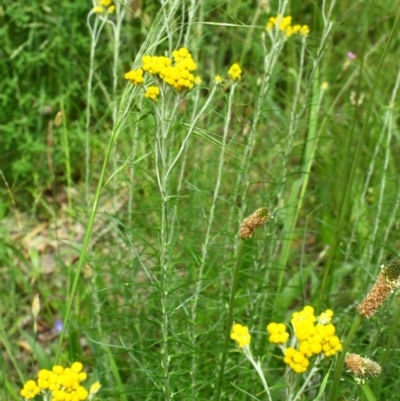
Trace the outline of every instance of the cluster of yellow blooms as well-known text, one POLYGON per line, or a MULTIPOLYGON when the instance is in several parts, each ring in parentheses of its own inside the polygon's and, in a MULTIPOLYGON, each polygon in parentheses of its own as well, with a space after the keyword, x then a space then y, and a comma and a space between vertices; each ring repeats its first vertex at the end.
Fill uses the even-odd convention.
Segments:
MULTIPOLYGON (((176 89, 179 92, 192 89, 195 83, 201 83, 200 77, 195 77, 193 74, 197 67, 188 49, 181 48, 172 52, 172 58, 161 56, 155 56, 145 55, 142 59, 142 65, 140 69, 128 71, 125 75, 125 79, 136 85, 140 85, 144 83, 144 71, 152 75, 157 79, 176 89)), ((145 96, 153 100, 157 100, 160 90, 157 86, 151 86, 147 88, 145 96)))
POLYGON ((51 394, 51 400, 56 401, 78 401, 91 400, 99 390, 101 386, 99 382, 94 383, 91 387, 89 392, 80 384, 87 379, 87 374, 82 371, 83 365, 79 362, 74 362, 71 367, 63 368, 62 366, 58 365, 53 366, 52 370, 41 369, 38 373, 38 377, 37 381, 33 380, 29 380, 25 383, 23 388, 20 392, 20 395, 26 400, 30 400, 40 393, 46 394, 51 394))
MULTIPOLYGON (((278 344, 284 353, 284 361, 291 369, 297 373, 302 373, 306 371, 310 363, 309 359, 315 355, 324 355, 326 358, 332 356, 343 349, 340 340, 335 334, 336 328, 331 322, 334 313, 329 309, 322 313, 316 318, 313 307, 309 306, 305 306, 300 312, 294 312, 291 321, 294 332, 294 336, 291 341, 291 347, 285 345, 289 339, 286 324, 273 322, 268 324, 267 331, 270 334, 269 339, 270 343, 278 344)), ((236 323, 232 326, 230 338, 236 342, 239 348, 247 350, 250 344, 251 338, 248 327, 236 323)))
MULTIPOLYGON (((172 52, 172 58, 163 56, 154 56, 146 55, 142 57, 142 66, 138 69, 127 72, 124 77, 131 83, 138 86, 145 83, 144 72, 150 74, 161 86, 163 83, 173 88, 178 92, 182 92, 191 90, 195 84, 200 84, 202 79, 198 76, 194 76, 193 72, 198 68, 187 48, 181 48, 172 52)), ((234 63, 229 69, 228 74, 233 81, 237 81, 241 79, 242 71, 238 63, 234 63)), ((146 90, 145 97, 156 101, 162 89, 157 86, 149 86, 146 90)), ((214 79, 216 86, 222 82, 222 78, 218 74, 214 79)))
MULTIPOLYGON (((341 350, 342 346, 339 339, 335 334, 336 328, 331 322, 334 313, 328 309, 317 317, 314 314, 314 309, 310 306, 305 306, 302 311, 293 313, 291 321, 295 338, 291 347, 282 347, 284 354, 284 362, 297 373, 302 373, 306 371, 309 365, 309 359, 314 355, 322 354, 326 357, 332 356, 341 350)), ((267 326, 267 330, 270 335, 269 340, 272 343, 284 345, 290 337, 286 330, 286 326, 281 323, 271 323, 267 326)))
POLYGON ((230 338, 235 341, 237 342, 239 348, 243 348, 248 346, 250 344, 251 336, 247 327, 240 324, 235 323, 232 327, 230 338))
POLYGON ((98 4, 94 7, 92 11, 98 14, 106 13, 110 14, 114 12, 115 11, 115 7, 116 6, 112 5, 112 0, 99 0, 98 4))
POLYGON ((277 17, 271 17, 268 22, 265 29, 269 32, 274 28, 276 28, 280 31, 284 33, 287 38, 295 34, 299 34, 303 36, 307 36, 309 34, 310 30, 307 25, 301 25, 297 24, 292 26, 292 17, 288 16, 284 17, 282 14, 278 14, 277 17))
POLYGON ((232 80, 240 80, 242 71, 239 65, 240 64, 234 63, 230 68, 228 71, 228 75, 230 76, 232 80))

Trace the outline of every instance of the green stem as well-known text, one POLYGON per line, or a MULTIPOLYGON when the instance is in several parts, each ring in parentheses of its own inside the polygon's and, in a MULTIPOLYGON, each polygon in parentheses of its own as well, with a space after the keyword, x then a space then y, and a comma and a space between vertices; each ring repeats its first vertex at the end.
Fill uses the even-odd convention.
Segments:
MULTIPOLYGON (((320 293, 320 303, 322 300, 323 296, 329 274, 338 245, 341 239, 340 235, 347 206, 349 203, 350 195, 350 191, 353 185, 358 159, 362 148, 369 133, 369 121, 374 103, 375 98, 375 94, 379 80, 383 62, 397 30, 399 25, 400 15, 398 15, 392 31, 386 45, 378 64, 373 84, 372 90, 370 91, 368 107, 364 122, 355 153, 350 155, 353 161, 351 167, 349 177, 345 189, 339 216, 335 230, 334 238, 329 258, 325 268, 320 293)), ((353 127, 351 135, 353 135, 354 129, 354 124, 353 127)), ((362 64, 360 67, 360 71, 362 71, 362 64)))
POLYGON ((262 382, 265 391, 267 395, 268 401, 272 401, 272 399, 268 384, 266 380, 259 361, 256 362, 249 348, 250 347, 246 347, 242 349, 247 358, 252 364, 259 376, 262 382))
POLYGON ((328 401, 337 401, 336 394, 338 389, 345 358, 347 350, 362 320, 362 316, 358 315, 354 322, 348 335, 345 342, 344 341, 343 347, 335 369, 333 382, 330 394, 328 401))
MULTIPOLYGON (((385 371, 385 367, 389 362, 390 355, 396 347, 395 343, 397 342, 398 332, 398 323, 396 323, 400 321, 400 308, 397 308, 397 312, 394 318, 386 345, 384 348, 385 350, 382 357, 380 361, 381 366, 383 371, 385 371)), ((384 375, 379 375, 376 379, 374 383, 373 391, 378 399, 380 399, 380 388, 383 376, 384 375)))
POLYGON ((303 164, 301 170, 303 172, 302 177, 297 180, 292 184, 291 193, 288 204, 287 218, 285 224, 285 232, 288 237, 283 243, 279 265, 281 269, 278 279, 273 311, 273 316, 280 308, 280 302, 285 301, 281 296, 281 289, 285 272, 286 265, 289 258, 290 252, 295 236, 295 229, 298 218, 304 199, 316 153, 319 139, 317 127, 318 127, 318 117, 323 95, 323 90, 319 82, 319 71, 317 68, 314 82, 312 104, 310 114, 310 119, 303 159, 303 164))
POLYGON ((374 394, 371 389, 367 383, 361 383, 360 386, 366 397, 368 401, 375 401, 377 400, 374 394))
POLYGON ((228 316, 226 322, 225 334, 224 335, 225 337, 221 362, 217 386, 217 391, 216 400, 220 400, 221 398, 223 378, 225 370, 226 360, 227 360, 228 346, 230 338, 230 334, 232 325, 233 311, 234 302, 236 294, 236 289, 239 275, 239 271, 244 244, 244 240, 241 240, 239 244, 236 260, 235 266, 234 266, 232 282, 229 302, 228 307, 228 316))
POLYGON ((99 201, 100 195, 102 191, 105 174, 108 169, 108 163, 113 145, 120 131, 120 128, 117 124, 114 129, 107 148, 95 195, 90 213, 88 222, 77 266, 75 272, 72 287, 67 304, 63 327, 60 336, 54 363, 57 364, 60 356, 62 344, 64 339, 67 326, 71 311, 81 272, 83 266, 86 261, 86 252, 89 245, 99 201))

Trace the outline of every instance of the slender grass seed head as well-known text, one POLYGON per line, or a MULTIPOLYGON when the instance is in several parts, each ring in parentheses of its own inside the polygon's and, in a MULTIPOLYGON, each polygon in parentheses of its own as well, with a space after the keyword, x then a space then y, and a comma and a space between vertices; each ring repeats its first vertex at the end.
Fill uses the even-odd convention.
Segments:
POLYGON ((247 239, 251 238, 255 230, 260 227, 268 220, 270 216, 270 212, 267 207, 263 207, 258 209, 250 216, 245 219, 242 223, 240 229, 239 234, 242 239, 247 239))
POLYGON ((393 291, 399 287, 400 283, 400 258, 397 258, 387 265, 383 265, 374 285, 359 306, 358 311, 361 316, 369 318, 375 314, 386 299, 393 291))
POLYGON ((345 357, 345 364, 349 371, 355 375, 355 380, 359 383, 363 383, 366 379, 376 377, 380 374, 382 369, 379 364, 375 362, 368 358, 364 358, 357 354, 348 353, 345 357))

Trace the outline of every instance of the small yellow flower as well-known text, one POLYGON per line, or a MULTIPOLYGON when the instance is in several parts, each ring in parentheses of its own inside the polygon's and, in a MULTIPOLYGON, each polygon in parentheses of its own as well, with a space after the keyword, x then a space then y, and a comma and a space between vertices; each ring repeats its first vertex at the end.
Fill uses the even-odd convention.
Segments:
POLYGON ((309 34, 310 30, 308 26, 307 25, 303 25, 301 28, 299 33, 301 34, 299 35, 306 36, 309 34))
POLYGON ((112 3, 112 0, 100 0, 98 4, 101 6, 109 7, 112 3))
POLYGON ((235 80, 239 80, 241 79, 241 75, 242 71, 239 65, 240 64, 234 63, 230 68, 228 72, 228 74, 231 78, 231 79, 235 81, 235 80))
POLYGON ((324 325, 330 322, 331 322, 333 315, 333 311, 329 309, 327 309, 327 310, 319 315, 317 319, 319 323, 323 324, 324 325))
POLYGON ((214 80, 215 84, 219 85, 222 81, 222 79, 220 75, 216 75, 214 78, 214 80))
POLYGON ((130 82, 135 85, 140 85, 144 83, 143 73, 143 69, 140 69, 140 68, 136 70, 132 70, 126 73, 124 77, 130 82))
POLYGON ((74 362, 71 366, 71 370, 74 372, 79 373, 82 371, 83 367, 82 363, 78 362, 74 362))
POLYGON ((324 81, 321 85, 321 89, 325 90, 328 89, 329 85, 330 84, 326 81, 324 81))
POLYGON ((101 385, 98 381, 93 384, 92 385, 90 389, 90 395, 94 395, 97 394, 101 387, 101 385))
POLYGON ((289 333, 286 332, 286 326, 282 323, 277 323, 271 322, 273 323, 268 324, 267 329, 268 333, 270 333, 269 341, 272 343, 278 344, 282 344, 286 343, 289 337, 289 333))
POLYGON ((239 349, 240 348, 248 347, 250 343, 251 337, 247 327, 240 324, 234 324, 232 328, 230 338, 235 341, 238 345, 239 349))
POLYGON ((160 93, 160 89, 156 86, 149 86, 147 89, 146 94, 145 92, 145 97, 151 99, 155 101, 157 101, 157 98, 160 93))
POLYGON ((267 32, 271 32, 273 28, 277 28, 281 32, 288 38, 294 34, 298 34, 303 36, 307 36, 310 31, 309 27, 306 25, 301 26, 300 24, 292 25, 292 16, 284 16, 281 14, 279 14, 275 17, 270 17, 267 23, 266 28, 267 32))
POLYGON ((113 5, 109 7, 108 6, 107 13, 110 14, 114 13, 115 9, 115 6, 113 5))
POLYGON ((40 389, 39 387, 34 380, 28 380, 24 385, 23 389, 20 391, 20 395, 26 399, 28 400, 31 399, 35 398, 36 395, 40 393, 40 389))
POLYGON ((105 7, 100 6, 95 6, 92 11, 95 13, 101 14, 102 12, 103 14, 104 8, 105 7))
POLYGON ((284 353, 284 362, 293 370, 297 373, 302 373, 306 371, 309 365, 309 361, 303 353, 294 349, 295 348, 287 348, 284 353))
POLYGON ((202 82, 202 80, 200 76, 196 76, 194 82, 196 85, 200 85, 202 82))

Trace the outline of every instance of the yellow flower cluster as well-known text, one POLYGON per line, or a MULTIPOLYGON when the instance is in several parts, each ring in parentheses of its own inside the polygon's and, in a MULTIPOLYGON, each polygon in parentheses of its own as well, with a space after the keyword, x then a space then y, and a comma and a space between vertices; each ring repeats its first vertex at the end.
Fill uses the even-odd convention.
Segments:
POLYGON ((147 88, 147 92, 145 93, 145 97, 153 100, 157 100, 157 98, 160 92, 160 89, 156 86, 150 86, 147 88))
POLYGON ((283 16, 282 14, 278 14, 277 17, 270 17, 265 29, 269 32, 274 28, 276 28, 280 31, 284 33, 287 38, 288 38, 294 34, 298 34, 303 36, 307 36, 310 31, 309 27, 306 25, 301 25, 297 24, 292 26, 292 16, 283 16))
POLYGON ((112 5, 112 0, 99 0, 98 5, 94 7, 92 11, 98 14, 101 14, 105 12, 109 14, 113 13, 115 11, 115 7, 116 6, 112 5))
MULTIPOLYGON (((125 74, 125 79, 129 80, 132 84, 139 85, 144 83, 143 73, 146 72, 156 77, 159 81, 163 82, 177 90, 179 92, 192 89, 195 83, 200 83, 201 81, 200 77, 194 77, 193 72, 198 68, 187 48, 181 48, 172 52, 172 58, 161 56, 154 56, 146 55, 142 57, 142 67, 136 70, 132 70, 125 74)), ((157 97, 160 92, 156 93, 155 86, 148 88, 145 96, 153 100, 157 100, 157 97)))
POLYGON ((269 340, 271 343, 278 344, 285 344, 289 337, 289 333, 286 332, 286 326, 282 323, 276 323, 272 322, 267 326, 267 330, 270 335, 269 340))
POLYGON ((29 380, 25 383, 23 388, 20 392, 21 396, 28 400, 32 399, 41 392, 45 393, 50 392, 52 401, 83 401, 88 399, 90 400, 99 390, 101 386, 98 381, 92 385, 89 393, 80 383, 87 379, 87 374, 82 371, 83 365, 79 362, 74 362, 70 367, 64 368, 60 365, 53 366, 52 370, 43 369, 38 372, 38 377, 37 381, 33 380, 29 380))
POLYGON ((232 327, 230 338, 236 342, 239 348, 243 348, 249 346, 251 338, 251 336, 247 327, 240 324, 235 323, 232 327))
POLYGON ((291 347, 288 347, 284 352, 284 362, 293 370, 297 373, 302 373, 306 371, 308 367, 310 362, 309 361, 303 353, 291 347))
POLYGON ((133 84, 138 85, 140 85, 144 83, 143 73, 143 69, 140 68, 136 70, 132 70, 125 74, 125 78, 133 84))
MULTIPOLYGON (((292 316, 291 323, 294 331, 296 347, 283 348, 284 352, 284 362, 297 373, 302 373, 306 371, 309 365, 309 358, 315 355, 322 354, 326 357, 332 356, 341 350, 342 346, 339 339, 335 334, 336 328, 331 322, 334 313, 329 309, 322 313, 317 318, 314 313, 314 309, 310 306, 306 306, 299 312, 294 312, 292 316)), ((276 344, 285 344, 289 337, 284 324, 280 323, 271 323, 267 326, 267 330, 270 334, 269 341, 276 344)))
POLYGON ((234 63, 230 68, 228 71, 228 75, 230 76, 232 80, 240 80, 242 71, 239 65, 240 64, 234 63))

